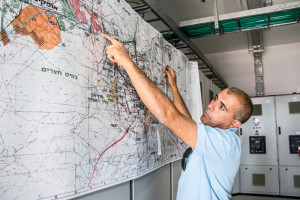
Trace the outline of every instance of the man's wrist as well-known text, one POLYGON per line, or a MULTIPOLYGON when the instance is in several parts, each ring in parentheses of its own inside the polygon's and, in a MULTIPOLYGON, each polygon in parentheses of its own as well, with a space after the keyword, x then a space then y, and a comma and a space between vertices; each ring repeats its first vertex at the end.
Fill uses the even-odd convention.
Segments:
POLYGON ((171 90, 174 91, 178 91, 177 85, 170 85, 171 90))
POLYGON ((130 68, 136 66, 134 62, 130 59, 126 62, 124 62, 126 63, 121 66, 126 70, 128 68, 130 68))

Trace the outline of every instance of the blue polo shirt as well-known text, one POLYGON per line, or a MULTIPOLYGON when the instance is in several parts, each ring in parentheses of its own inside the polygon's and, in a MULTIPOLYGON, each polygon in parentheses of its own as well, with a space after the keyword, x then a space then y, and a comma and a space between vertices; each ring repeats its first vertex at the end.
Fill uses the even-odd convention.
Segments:
POLYGON ((198 134, 197 145, 188 159, 186 170, 181 173, 178 185, 177 200, 227 200, 231 198, 231 192, 235 177, 239 167, 242 148, 240 139, 235 133, 237 129, 236 128, 223 130, 224 129, 215 128, 199 123, 197 124, 198 130, 198 134))

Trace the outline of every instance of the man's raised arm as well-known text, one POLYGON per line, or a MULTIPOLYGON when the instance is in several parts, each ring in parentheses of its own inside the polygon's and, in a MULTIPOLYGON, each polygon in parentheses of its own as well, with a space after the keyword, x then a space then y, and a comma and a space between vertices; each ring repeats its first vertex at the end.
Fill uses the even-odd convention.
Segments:
POLYGON ((173 102, 176 108, 183 114, 187 117, 191 118, 191 116, 186 106, 186 105, 183 100, 178 89, 176 81, 176 75, 174 69, 168 65, 166 68, 166 74, 168 78, 168 82, 172 92, 173 96, 173 102))
POLYGON ((190 147, 195 148, 197 141, 197 126, 195 122, 190 118, 179 112, 167 96, 152 83, 141 70, 137 67, 128 54, 123 44, 108 35, 103 36, 113 44, 106 47, 107 56, 111 61, 116 63, 124 68, 129 76, 140 98, 153 115, 162 123, 170 129, 184 142, 190 147))

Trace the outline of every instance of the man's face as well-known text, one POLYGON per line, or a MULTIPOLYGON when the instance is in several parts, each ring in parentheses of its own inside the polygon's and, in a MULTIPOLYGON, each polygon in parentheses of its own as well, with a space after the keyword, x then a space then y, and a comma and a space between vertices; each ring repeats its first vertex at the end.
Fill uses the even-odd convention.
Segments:
POLYGON ((222 128, 220 129, 234 128, 237 126, 233 125, 237 120, 234 119, 234 110, 238 108, 240 104, 237 97, 231 94, 227 94, 228 90, 229 89, 226 89, 222 91, 217 95, 215 97, 209 104, 201 117, 201 120, 203 124, 213 127, 222 128))

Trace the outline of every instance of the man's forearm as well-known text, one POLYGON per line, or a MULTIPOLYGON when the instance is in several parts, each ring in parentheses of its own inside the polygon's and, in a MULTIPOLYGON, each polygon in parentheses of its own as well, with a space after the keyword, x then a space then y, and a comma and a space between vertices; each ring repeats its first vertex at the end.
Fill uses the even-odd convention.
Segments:
POLYGON ((191 118, 191 116, 183 100, 177 87, 178 86, 171 86, 171 88, 173 96, 173 102, 176 108, 183 114, 187 117, 191 118))
POLYGON ((153 115, 162 123, 166 126, 172 131, 184 142, 190 147, 195 148, 197 141, 197 126, 195 122, 191 118, 185 106, 179 93, 177 94, 175 91, 175 101, 183 112, 179 111, 178 109, 164 93, 154 85, 146 75, 132 62, 125 64, 124 67, 130 78, 140 98, 153 115))
POLYGON ((162 123, 166 121, 168 117, 168 113, 172 112, 176 112, 176 108, 170 100, 161 90, 157 88, 147 76, 132 62, 128 62, 124 67, 132 82, 139 96, 145 105, 156 118, 162 123))

